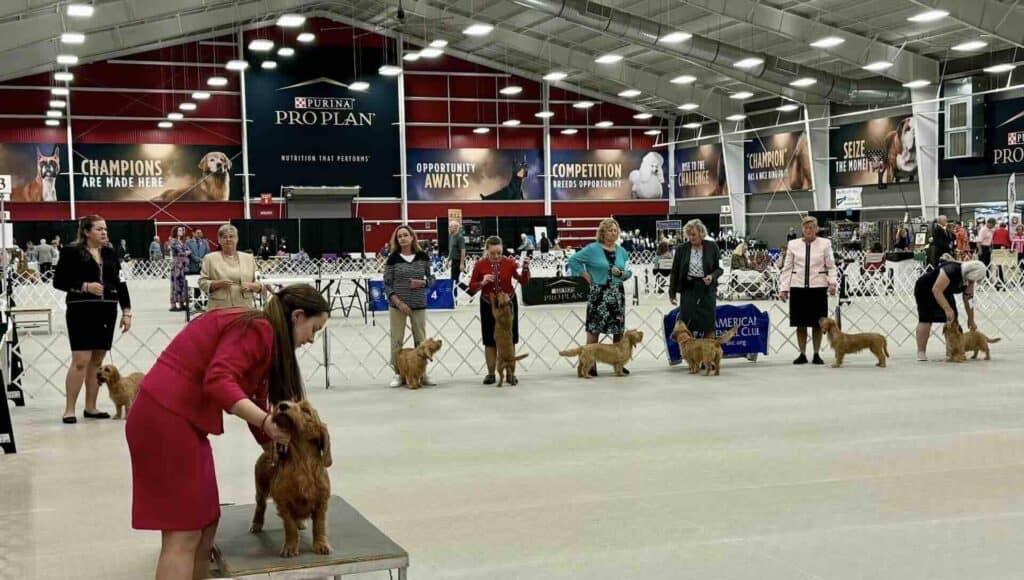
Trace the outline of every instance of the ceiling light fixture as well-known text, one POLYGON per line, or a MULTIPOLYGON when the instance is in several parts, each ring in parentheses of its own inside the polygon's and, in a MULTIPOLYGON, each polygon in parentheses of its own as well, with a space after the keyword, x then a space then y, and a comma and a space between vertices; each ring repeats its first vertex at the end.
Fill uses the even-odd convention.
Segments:
POLYGON ((63 116, 63 112, 59 110, 49 110, 46 112, 46 116, 52 118, 60 118, 63 116))
POLYGON ((78 64, 79 60, 78 56, 69 54, 61 54, 56 57, 56 61, 58 64, 69 65, 73 65, 78 64))
POLYGON ((877 72, 889 69, 893 66, 893 63, 886 61, 876 61, 863 66, 863 69, 874 72, 877 72))
POLYGON ((83 33, 73 32, 64 32, 60 37, 61 42, 67 44, 80 44, 84 43, 85 39, 85 35, 83 33))
POLYGON ((171 112, 167 114, 167 119, 173 121, 182 120, 184 117, 183 113, 177 112, 171 112))
POLYGON ((45 125, 48 126, 55 127, 60 125, 60 121, 55 119, 46 119, 45 121, 45 125))
POLYGON ((810 44, 811 47, 820 48, 831 48, 839 45, 845 42, 845 39, 840 37, 834 36, 827 36, 811 43, 810 44))
POLYGON ((734 121, 736 122, 744 120, 747 116, 743 114, 734 114, 727 117, 726 116, 726 120, 730 121, 734 121))
POLYGON ((534 114, 534 116, 538 118, 545 119, 552 118, 555 114, 554 112, 550 111, 540 111, 534 114))
POLYGON ((601 64, 613 64, 621 61, 624 58, 620 55, 612 53, 607 54, 595 58, 595 62, 601 64))
POLYGON ((916 80, 904 83, 903 87, 912 89, 925 87, 931 84, 929 80, 919 79, 921 80, 916 80))
POLYGON ((805 77, 794 80, 788 84, 794 87, 808 87, 813 85, 817 83, 817 79, 810 77, 805 77))
POLYGON ((580 109, 588 109, 594 106, 596 104, 591 101, 580 101, 571 105, 575 108, 580 109))
POLYGON ((490 132, 490 128, 486 127, 478 127, 474 129, 473 128, 473 133, 478 134, 487 134, 490 132))
POLYGON ((595 124, 596 127, 601 128, 608 128, 613 126, 614 124, 613 122, 608 120, 603 120, 605 121, 600 121, 595 124))
POLYGON ((665 35, 658 39, 658 41, 664 43, 668 44, 672 44, 682 42, 688 40, 692 38, 692 34, 685 32, 677 31, 675 32, 671 32, 665 35))
POLYGON ((288 28, 295 28, 303 25, 306 20, 306 16, 299 14, 288 13, 280 15, 276 23, 278 26, 288 28))
POLYGON ((173 123, 169 121, 162 121, 158 123, 158 127, 162 129, 168 129, 173 127, 173 123))
POLYGON ((226 64, 226 69, 234 71, 241 71, 245 70, 249 67, 249 63, 247 61, 238 59, 229 60, 226 64))
POLYGON ((627 89, 618 93, 618 96, 624 98, 634 98, 642 94, 641 90, 633 89, 627 89))
POLYGON ((448 46, 448 40, 439 39, 432 41, 429 45, 429 47, 434 48, 440 48, 442 49, 448 46))
POLYGON ((693 130, 694 129, 698 129, 702 127, 702 123, 696 122, 691 122, 684 125, 683 126, 684 128, 693 130))
POLYGON ((648 120, 652 118, 653 114, 645 112, 641 112, 643 113, 637 113, 633 115, 633 118, 637 120, 648 120))
POLYGON ((518 126, 522 123, 517 119, 509 119, 507 120, 502 122, 502 125, 504 126, 513 127, 518 126))
POLYGON ((463 34, 470 36, 485 36, 491 33, 494 27, 492 25, 481 23, 474 23, 463 30, 463 34))
POLYGON ((800 107, 797 105, 792 103, 788 103, 775 108, 776 111, 783 112, 791 112, 796 110, 800 107))
POLYGON ((292 57, 295 53, 295 49, 291 47, 280 47, 277 52, 277 55, 283 57, 292 57))
POLYGON ((661 133, 661 131, 657 129, 654 129, 646 131, 645 130, 644 134, 650 136, 659 136, 661 133))
POLYGON ((750 69, 758 66, 763 64, 764 60, 760 58, 756 57, 750 57, 739 60, 732 65, 736 68, 745 69, 750 69))
POLYGON ((692 75, 682 75, 671 79, 670 83, 675 84, 690 84, 696 81, 698 79, 692 75))
POLYGON ((966 52, 979 50, 988 46, 987 42, 979 40, 973 40, 954 45, 950 50, 961 52, 966 52))
POLYGON ((984 72, 994 74, 998 74, 1013 71, 1017 65, 1006 63, 983 68, 984 72))
POLYGON ((698 109, 699 105, 695 103, 686 103, 678 106, 677 108, 681 110, 688 111, 692 111, 698 109))
POLYGON ((220 87, 228 85, 228 80, 226 77, 218 76, 208 77, 207 83, 209 86, 220 87))
POLYGON ((408 52, 403 56, 403 60, 410 62, 414 62, 420 59, 420 52, 408 52))
POLYGON ((69 95, 69 89, 62 87, 54 87, 50 89, 53 96, 65 96, 69 95))
POLYGON ((67 4, 66 11, 66 15, 74 17, 91 17, 94 12, 94 8, 91 4, 77 3, 67 4))
POLYGON ((268 70, 272 70, 277 68, 277 61, 267 60, 261 63, 261 68, 268 70))
POLYGON ((363 92, 369 89, 370 87, 369 83, 364 81, 356 81, 351 83, 350 83, 348 88, 353 91, 363 92))
POLYGON ((923 23, 932 22, 943 19, 949 15, 949 12, 944 10, 929 10, 907 18, 908 21, 919 23, 923 23))
POLYGON ((402 68, 398 66, 394 65, 383 65, 378 69, 378 73, 382 76, 388 76, 392 77, 400 75, 402 72, 402 68))
POLYGON ((207 100, 211 98, 211 93, 204 91, 194 91, 191 96, 194 100, 207 100))
POLYGON ((735 100, 743 100, 748 99, 753 96, 753 93, 748 91, 740 91, 735 93, 730 94, 729 98, 735 100))
POLYGON ((66 107, 66 101, 62 100, 52 100, 48 102, 50 108, 59 109, 66 107))
POLYGON ((310 32, 302 32, 297 37, 297 41, 304 43, 312 43, 316 39, 316 35, 310 32))
POLYGON ((434 48, 428 47, 420 50, 419 53, 421 57, 426 58, 435 58, 439 57, 443 54, 443 50, 439 48, 434 48))
POLYGON ((510 96, 519 94, 523 92, 523 88, 519 86, 513 85, 512 85, 501 88, 499 91, 500 94, 510 96))
POLYGON ((248 48, 253 51, 258 52, 266 52, 272 50, 274 46, 274 42, 268 39, 254 39, 249 43, 248 48))
POLYGON ((564 72, 558 71, 552 71, 542 77, 543 80, 551 82, 555 82, 563 80, 567 78, 568 74, 564 72))
POLYGON ((197 109, 197 104, 190 102, 183 102, 179 104, 179 109, 183 111, 193 111, 197 109))
POLYGON ((578 133, 578 130, 573 128, 566 128, 568 129, 563 129, 560 133, 563 135, 574 135, 578 133))
POLYGON ((70 82, 74 79, 74 75, 72 73, 65 71, 61 71, 59 72, 55 72, 53 76, 55 81, 62 82, 70 82))

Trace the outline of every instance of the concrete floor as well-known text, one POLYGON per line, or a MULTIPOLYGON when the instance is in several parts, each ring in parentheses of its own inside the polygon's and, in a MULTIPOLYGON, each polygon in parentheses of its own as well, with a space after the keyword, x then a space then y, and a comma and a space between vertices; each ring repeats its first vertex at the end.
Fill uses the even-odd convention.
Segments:
MULTIPOLYGON (((332 429, 335 463, 331 471, 334 489, 411 553, 410 578, 575 579, 681 578, 707 580, 831 579, 976 580, 1020 578, 1024 560, 1019 545, 1024 529, 1024 440, 1020 363, 1024 348, 1006 343, 994 347, 995 361, 957 365, 914 362, 911 351, 897 352, 888 370, 875 369, 863 355, 848 359, 851 368, 791 367, 787 360, 727 361, 721 378, 693 377, 663 366, 636 367, 629 378, 580 381, 568 374, 523 375, 520 388, 494 389, 466 379, 415 392, 373 384, 346 385, 327 392, 314 386, 310 396, 332 429)), ((20 454, 0 458, 0 579, 72 578, 139 579, 152 574, 159 535, 130 530, 130 473, 122 421, 60 425, 61 404, 52 391, 13 411, 20 454)), ((226 419, 228 433, 213 438, 222 502, 252 502, 251 468, 258 450, 239 420, 226 419)))

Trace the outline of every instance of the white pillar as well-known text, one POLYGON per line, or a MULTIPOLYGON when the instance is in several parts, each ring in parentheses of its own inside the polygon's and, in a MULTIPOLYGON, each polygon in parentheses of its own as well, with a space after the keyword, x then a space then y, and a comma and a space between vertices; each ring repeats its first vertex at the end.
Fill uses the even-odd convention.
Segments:
POLYGON ((723 128, 720 123, 719 127, 726 178, 729 193, 727 202, 730 206, 734 232, 737 237, 742 237, 746 235, 747 228, 746 217, 746 199, 744 173, 744 134, 725 137, 723 128))
MULTIPOLYGON (((549 216, 552 215, 552 190, 551 167, 551 137, 550 118, 546 116, 543 120, 543 157, 542 164, 544 176, 544 213, 549 216)), ((545 111, 550 111, 550 85, 545 81, 542 86, 542 109, 545 111)))
POLYGON ((66 128, 67 150, 68 180, 69 192, 70 220, 77 220, 76 199, 76 193, 74 179, 74 164, 75 160, 74 153, 72 130, 71 97, 71 92, 70 89, 65 97, 66 101, 66 128))
POLYGON ((921 202, 921 215, 926 220, 936 219, 939 212, 939 167, 940 151, 938 147, 940 126, 939 113, 942 103, 935 99, 935 87, 931 89, 925 88, 911 90, 914 118, 913 124, 918 165, 918 180, 921 202))
POLYGON ((677 180, 675 158, 676 143, 677 138, 676 131, 676 118, 672 117, 669 121, 668 126, 668 157, 669 193, 669 213, 675 212, 677 189, 677 180))
MULTIPOLYGON (((241 115, 242 119, 241 126, 242 154, 243 186, 243 197, 244 219, 251 219, 250 180, 250 174, 248 156, 248 131, 247 102, 245 86, 245 80, 246 70, 239 71, 241 106, 241 115)), ((238 46, 238 58, 244 61, 244 41, 242 32, 240 29, 237 36, 238 46)))
MULTIPOLYGON (((403 71, 398 80, 398 103, 400 171, 401 219, 403 223, 408 223, 409 216, 408 209, 407 170, 406 131, 405 108, 405 91, 404 84, 406 78, 403 71)), ((404 38, 404 34, 398 34, 397 42, 396 54, 403 55, 404 38)))
POLYGON ((830 210, 832 205, 832 199, 830 178, 829 129, 829 105, 808 105, 804 107, 804 116, 805 132, 807 136, 811 160, 813 191, 813 207, 817 210, 830 210))

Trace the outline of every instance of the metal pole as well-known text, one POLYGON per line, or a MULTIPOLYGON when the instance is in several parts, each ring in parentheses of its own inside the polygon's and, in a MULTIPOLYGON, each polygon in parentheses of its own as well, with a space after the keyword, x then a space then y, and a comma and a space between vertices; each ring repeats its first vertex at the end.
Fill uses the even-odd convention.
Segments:
MULTIPOLYGON (((245 84, 245 80, 246 70, 239 71, 242 122, 241 125, 242 149, 242 161, 244 177, 243 180, 243 195, 244 219, 251 219, 250 182, 250 172, 248 156, 248 132, 247 103, 245 84)), ((238 30, 237 43, 239 55, 239 59, 244 59, 244 42, 242 30, 238 30)))
MULTIPOLYGON (((668 172, 670 177, 669 192, 669 214, 673 213, 676 205, 677 183, 678 176, 675 161, 675 146, 668 146, 668 172)), ((676 133, 676 118, 674 117, 669 120, 668 131, 671 141, 675 141, 677 136, 676 133)))
MULTIPOLYGON (((544 214, 548 216, 552 215, 552 189, 551 166, 551 137, 550 118, 546 116, 543 120, 543 126, 544 136, 543 140, 544 156, 543 162, 544 174, 544 214)), ((549 111, 550 101, 550 85, 545 81, 542 90, 542 106, 544 111, 549 111)))
POLYGON ((70 220, 77 220, 75 183, 74 182, 74 162, 75 162, 73 145, 71 111, 71 96, 70 89, 65 97, 66 101, 66 135, 68 155, 68 176, 69 190, 70 212, 70 220))
MULTIPOLYGON (((401 218, 403 223, 408 223, 408 199, 407 166, 405 103, 405 77, 404 70, 398 81, 398 102, 400 173, 401 211, 401 218)), ((396 54, 401 55, 404 44, 404 34, 399 34, 397 40, 397 47, 396 54)))

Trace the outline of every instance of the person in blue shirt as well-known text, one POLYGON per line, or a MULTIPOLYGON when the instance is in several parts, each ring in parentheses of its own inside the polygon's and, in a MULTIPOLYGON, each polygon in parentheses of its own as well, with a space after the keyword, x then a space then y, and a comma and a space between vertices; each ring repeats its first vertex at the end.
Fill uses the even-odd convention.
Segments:
MULTIPOLYGON (((618 222, 611 218, 606 218, 600 223, 596 233, 596 240, 571 256, 566 265, 571 276, 582 276, 590 285, 586 319, 587 344, 597 343, 601 334, 611 335, 614 342, 618 342, 625 331, 625 295, 623 284, 632 274, 628 267, 628 254, 618 243, 621 231, 618 222)), ((590 369, 590 376, 597 376, 596 366, 590 369)), ((629 374, 627 369, 623 369, 624 374, 629 374)))
POLYGON ((191 251, 188 274, 199 274, 200 272, 203 259, 210 251, 209 241, 205 239, 201 229, 196 229, 193 234, 193 237, 186 242, 187 247, 191 251))

